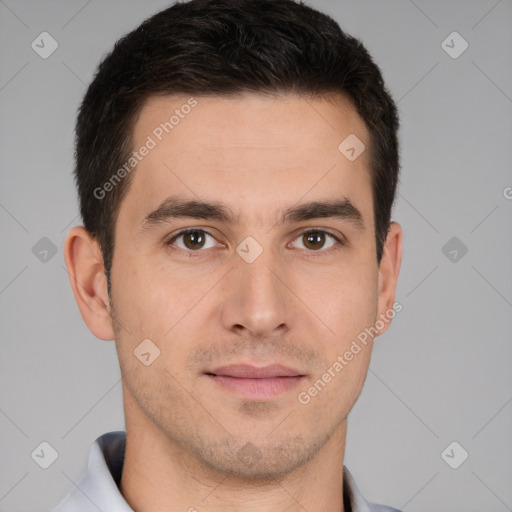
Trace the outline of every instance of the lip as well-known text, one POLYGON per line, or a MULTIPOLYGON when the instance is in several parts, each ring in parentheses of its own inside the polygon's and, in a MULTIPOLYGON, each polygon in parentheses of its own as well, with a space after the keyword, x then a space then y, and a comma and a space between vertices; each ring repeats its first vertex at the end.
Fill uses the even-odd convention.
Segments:
POLYGON ((280 377, 292 377, 303 376, 303 374, 298 370, 278 364, 274 364, 259 368, 251 365, 243 364, 235 364, 231 365, 219 367, 207 373, 216 375, 217 376, 222 376, 251 379, 260 379, 280 377))
POLYGON ((223 388, 238 395, 243 398, 250 399, 265 399, 273 397, 292 389, 305 379, 305 375, 294 369, 281 365, 276 364, 259 368, 249 365, 230 365, 217 368, 211 372, 204 372, 207 377, 223 388))

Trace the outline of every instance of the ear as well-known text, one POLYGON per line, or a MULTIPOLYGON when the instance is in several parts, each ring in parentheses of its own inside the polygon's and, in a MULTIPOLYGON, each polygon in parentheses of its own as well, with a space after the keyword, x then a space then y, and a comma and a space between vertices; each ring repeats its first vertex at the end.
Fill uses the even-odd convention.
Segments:
POLYGON ((73 293, 84 321, 92 333, 97 337, 103 340, 114 340, 114 333, 112 324, 104 265, 101 249, 96 239, 92 237, 84 227, 76 226, 70 230, 66 238, 64 249, 64 256, 73 293))
POLYGON ((402 257, 402 227, 396 222, 391 222, 383 250, 383 253, 379 268, 378 295, 378 308, 376 321, 387 318, 387 321, 382 321, 384 327, 379 329, 378 336, 384 333, 388 328, 391 323, 390 311, 395 311, 394 305, 397 282, 401 265, 402 257))

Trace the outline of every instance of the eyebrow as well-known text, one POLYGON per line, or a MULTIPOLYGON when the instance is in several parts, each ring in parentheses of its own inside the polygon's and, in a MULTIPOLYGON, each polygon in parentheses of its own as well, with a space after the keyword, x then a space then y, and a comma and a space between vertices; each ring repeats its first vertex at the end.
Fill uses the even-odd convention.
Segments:
MULTIPOLYGON (((142 229, 146 230, 152 226, 167 222, 173 219, 188 218, 214 220, 228 224, 235 224, 239 221, 240 215, 235 213, 230 207, 222 203, 215 201, 191 200, 176 196, 171 196, 166 199, 152 212, 146 215, 142 223, 142 229)), ((365 229, 363 217, 361 213, 348 198, 340 200, 313 201, 292 206, 281 212, 277 224, 289 224, 319 218, 335 218, 348 221, 361 230, 365 229)))

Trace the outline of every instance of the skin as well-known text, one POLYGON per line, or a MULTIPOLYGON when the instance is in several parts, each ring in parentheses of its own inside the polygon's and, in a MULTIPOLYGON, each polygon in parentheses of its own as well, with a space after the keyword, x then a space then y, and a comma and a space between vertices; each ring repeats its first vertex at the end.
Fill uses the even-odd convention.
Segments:
MULTIPOLYGON (((303 507, 307 511, 343 510, 342 475, 348 416, 362 389, 370 361, 372 340, 305 406, 296 397, 319 379, 360 333, 393 308, 402 252, 402 231, 399 223, 391 223, 381 263, 377 264, 368 155, 369 135, 364 123, 345 96, 333 95, 327 99, 303 99, 292 94, 273 98, 249 93, 238 98, 196 98, 198 105, 137 165, 130 188, 121 205, 115 233, 112 279, 112 308, 109 302, 101 252, 97 242, 80 225, 70 230, 65 243, 65 258, 73 291, 83 318, 92 333, 103 340, 115 340, 122 373, 127 446, 120 490, 131 507, 138 511, 295 511, 303 507), (260 367, 276 362, 299 369, 306 377, 300 386, 268 399, 243 399, 213 382, 203 372, 231 363, 245 363, 260 367), (172 193, 188 198, 224 202, 239 215, 238 222, 229 224, 209 219, 173 219, 142 230, 142 219, 172 193), (306 201, 348 198, 362 213, 364 230, 348 219, 324 218, 277 225, 279 211, 306 201), (338 145, 350 134, 355 134, 368 148, 352 163, 338 149, 338 145), (137 346, 148 337, 160 349, 160 356, 147 367, 133 355, 137 346), (238 245, 250 235, 264 250, 254 262, 248 263, 235 252, 238 245), (188 237, 177 238, 172 246, 165 243, 183 227, 207 230, 202 247, 188 237), (303 233, 315 227, 347 241, 343 246, 330 237, 309 243, 303 233)), ((155 128, 190 98, 183 96, 151 97, 143 107, 134 128, 134 148, 140 147, 155 128)), ((388 321, 378 335, 390 326, 388 321)))

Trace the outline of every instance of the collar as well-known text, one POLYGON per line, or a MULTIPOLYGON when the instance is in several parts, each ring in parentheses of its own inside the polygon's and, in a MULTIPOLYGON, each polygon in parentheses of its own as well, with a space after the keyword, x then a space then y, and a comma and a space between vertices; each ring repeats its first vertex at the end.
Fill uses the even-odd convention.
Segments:
MULTIPOLYGON (((53 512, 111 512, 134 512, 124 498, 119 490, 126 446, 126 431, 116 431, 104 434, 96 439, 90 450, 87 471, 76 486, 59 504, 53 512)), ((350 471, 344 465, 343 470, 343 480, 345 512, 401 512, 394 508, 368 503, 361 494, 350 471)))

